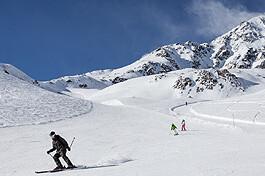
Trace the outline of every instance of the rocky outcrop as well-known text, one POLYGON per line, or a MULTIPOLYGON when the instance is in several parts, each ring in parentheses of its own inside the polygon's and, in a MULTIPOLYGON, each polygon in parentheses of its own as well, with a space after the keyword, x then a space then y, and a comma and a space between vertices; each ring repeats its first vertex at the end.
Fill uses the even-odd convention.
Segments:
POLYGON ((239 79, 235 75, 231 73, 226 69, 216 70, 212 69, 210 69, 205 70, 194 70, 191 72, 185 73, 179 76, 175 82, 173 86, 174 89, 178 91, 178 93, 189 96, 193 96, 196 94, 201 93, 207 91, 215 91, 222 92, 226 90, 231 90, 244 91, 244 88, 241 83, 239 79))
POLYGON ((191 78, 187 77, 180 76, 177 80, 173 86, 173 88, 183 90, 187 89, 187 88, 192 86, 193 84, 193 80, 191 78))

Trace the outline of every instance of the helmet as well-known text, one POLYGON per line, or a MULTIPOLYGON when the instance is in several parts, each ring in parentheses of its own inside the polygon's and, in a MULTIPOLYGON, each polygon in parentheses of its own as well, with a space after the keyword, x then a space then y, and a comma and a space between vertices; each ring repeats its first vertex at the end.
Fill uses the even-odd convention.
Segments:
POLYGON ((51 131, 49 135, 49 136, 53 137, 51 136, 55 135, 55 132, 53 131, 51 131))

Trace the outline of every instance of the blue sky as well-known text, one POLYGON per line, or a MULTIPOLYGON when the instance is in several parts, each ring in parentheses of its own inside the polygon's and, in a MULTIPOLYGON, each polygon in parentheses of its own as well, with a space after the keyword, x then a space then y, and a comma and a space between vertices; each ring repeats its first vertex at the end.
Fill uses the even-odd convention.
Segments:
POLYGON ((162 45, 190 40, 200 42, 206 42, 225 32, 242 21, 258 15, 264 12, 265 4, 264 0, 222 0, 218 1, 210 0, 105 0, 6 0, 0 0, 0 62, 13 64, 34 78, 41 80, 46 80, 65 75, 72 75, 100 69, 113 68, 124 66, 136 60, 146 53, 162 45))

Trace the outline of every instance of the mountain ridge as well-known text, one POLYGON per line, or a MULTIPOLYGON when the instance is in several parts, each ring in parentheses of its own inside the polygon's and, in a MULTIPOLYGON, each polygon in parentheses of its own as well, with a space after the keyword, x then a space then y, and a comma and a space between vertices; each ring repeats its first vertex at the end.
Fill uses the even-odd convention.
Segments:
MULTIPOLYGON (((45 89, 54 92, 60 93, 64 91, 69 91, 68 88, 75 88, 98 89, 100 90, 117 83, 123 82, 129 79, 158 74, 189 68, 200 69, 207 69, 212 68, 217 70, 228 69, 238 69, 265 68, 265 15, 261 15, 242 22, 236 27, 208 43, 198 43, 190 41, 183 43, 178 43, 161 46, 149 53, 145 54, 139 59, 128 65, 120 68, 114 69, 98 70, 78 75, 60 77, 49 81, 38 81, 34 80, 25 74, 17 74, 27 81, 36 84, 45 89)), ((8 69, 14 70, 15 75, 18 71, 15 68, 7 64, 2 64, 1 68, 8 72, 8 69)))
MULTIPOLYGON (((162 46, 149 53, 145 54, 139 59, 129 65, 116 69, 98 70, 86 73, 80 76, 79 77, 87 76, 88 79, 92 78, 103 83, 107 86, 128 80, 129 79, 138 77, 170 72, 171 71, 187 68, 206 69, 210 68, 219 69, 244 68, 248 69, 253 68, 265 68, 265 15, 261 15, 242 22, 236 27, 208 43, 199 43, 188 41, 182 44, 178 43, 162 46)), ((64 81, 67 77, 61 77, 50 81, 54 82, 64 81)), ((76 85, 81 85, 78 87, 83 87, 80 82, 76 85)), ((72 77, 77 78, 78 75, 72 77)))

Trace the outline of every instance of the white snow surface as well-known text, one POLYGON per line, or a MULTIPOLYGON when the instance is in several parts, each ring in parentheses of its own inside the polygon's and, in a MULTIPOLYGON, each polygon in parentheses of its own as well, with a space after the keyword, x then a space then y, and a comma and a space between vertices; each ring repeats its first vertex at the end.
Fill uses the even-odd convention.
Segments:
MULTIPOLYGON (((264 149, 265 145, 263 141, 265 132, 262 106, 265 106, 264 91, 265 71, 258 70, 229 70, 247 83, 245 92, 235 93, 233 97, 227 98, 222 97, 216 98, 205 96, 191 98, 174 96, 176 92, 169 85, 174 84, 177 75, 181 75, 180 71, 170 73, 163 76, 159 75, 139 78, 114 85, 102 90, 87 91, 74 90, 79 96, 93 101, 93 108, 90 101, 74 98, 49 92, 4 72, 0 72, 1 86, 1 117, 6 128, 0 128, 1 139, 0 146, 1 155, 0 176, 28 176, 35 175, 35 170, 46 170, 55 167, 53 160, 46 152, 51 146, 51 140, 48 135, 51 130, 55 130, 59 134, 66 138, 69 143, 74 136, 76 139, 71 150, 68 154, 73 163, 79 166, 86 166, 91 168, 55 173, 51 174, 65 176, 70 175, 81 176, 88 175, 103 176, 107 175, 124 176, 142 175, 147 176, 169 176, 177 174, 188 176, 210 176, 214 175, 221 176, 235 176, 263 175, 264 171, 265 159, 264 149), (170 131, 170 124, 175 123, 179 129, 182 118, 186 120, 188 132, 180 132, 180 136, 174 136, 170 131), (184 106, 187 101, 189 106, 184 106)), ((194 70, 189 69, 183 74, 191 76, 194 70)), ((209 90, 217 94, 216 90, 209 90)))
POLYGON ((57 94, 48 91, 32 84, 28 82, 29 78, 23 74, 12 67, 13 68, 7 71, 17 71, 9 74, 1 70, 0 71, 0 127, 14 126, 21 125, 34 124, 47 123, 52 121, 56 121, 81 115, 90 112, 92 108, 92 103, 88 101, 83 100, 57 94))

